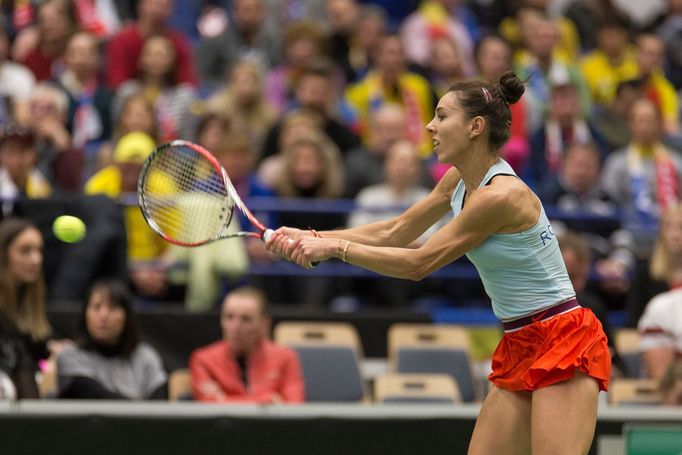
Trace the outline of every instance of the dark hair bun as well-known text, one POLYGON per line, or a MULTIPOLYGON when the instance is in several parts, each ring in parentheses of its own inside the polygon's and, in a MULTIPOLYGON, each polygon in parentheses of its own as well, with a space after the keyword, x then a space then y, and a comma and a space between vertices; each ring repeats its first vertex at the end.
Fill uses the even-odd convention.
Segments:
POLYGON ((520 80, 515 73, 511 71, 506 71, 500 78, 498 87, 505 102, 510 105, 516 103, 521 97, 525 91, 525 87, 523 81, 520 80))

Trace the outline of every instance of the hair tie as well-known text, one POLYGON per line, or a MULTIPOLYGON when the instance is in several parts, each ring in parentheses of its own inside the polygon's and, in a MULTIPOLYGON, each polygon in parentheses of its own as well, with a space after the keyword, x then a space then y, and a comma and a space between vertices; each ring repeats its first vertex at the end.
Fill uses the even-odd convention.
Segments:
POLYGON ((492 97, 490 93, 485 87, 481 87, 483 94, 487 103, 491 102, 493 98, 492 97))

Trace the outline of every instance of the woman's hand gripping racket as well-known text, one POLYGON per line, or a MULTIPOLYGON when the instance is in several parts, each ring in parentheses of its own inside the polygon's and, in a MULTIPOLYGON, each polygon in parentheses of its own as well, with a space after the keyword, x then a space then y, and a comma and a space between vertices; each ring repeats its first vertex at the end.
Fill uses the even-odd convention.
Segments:
POLYGON ((225 170, 212 154, 199 145, 183 140, 177 140, 158 146, 144 162, 138 182, 138 200, 143 216, 151 228, 167 241, 174 244, 189 247, 198 246, 222 239, 233 237, 255 237, 267 241, 273 231, 265 227, 250 211, 239 197, 225 170), (259 232, 230 231, 228 227, 232 219, 235 206, 239 209, 259 232))

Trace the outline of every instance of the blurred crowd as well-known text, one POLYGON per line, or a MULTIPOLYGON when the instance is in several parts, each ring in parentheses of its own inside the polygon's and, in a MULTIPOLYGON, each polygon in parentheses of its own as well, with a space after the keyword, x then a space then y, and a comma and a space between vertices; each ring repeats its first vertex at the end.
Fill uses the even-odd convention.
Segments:
MULTIPOLYGON (((301 204, 323 201, 328 210, 322 212, 257 210, 256 216, 268 226, 284 225, 322 230, 388 217, 426 195, 447 169, 435 160, 426 127, 438 100, 453 82, 470 77, 495 81, 510 68, 527 81, 526 94, 512 109, 511 137, 501 154, 552 211, 556 233, 579 238, 568 268, 576 287, 597 311, 626 310, 628 326, 640 325, 643 334, 657 334, 649 346, 667 349, 666 366, 682 348, 682 312, 673 328, 667 310, 660 314, 652 307, 682 305, 678 289, 682 284, 682 223, 680 201, 682 186, 682 132, 680 98, 682 87, 682 1, 564 0, 287 0, 207 0, 192 2, 165 0, 13 0, 0 3, 0 192, 2 217, 13 218, 15 201, 73 194, 101 195, 124 205, 125 263, 117 274, 138 299, 181 302, 191 311, 215 310, 226 291, 246 282, 264 287, 271 301, 324 306, 340 295, 352 295, 382 306, 406 307, 424 295, 448 296, 468 289, 435 280, 419 284, 385 280, 368 288, 359 280, 318 277, 276 277, 263 280, 248 275, 249 265, 275 262, 258 240, 226 240, 192 250, 169 246, 146 226, 134 197, 141 164, 156 145, 178 138, 194 141, 216 154, 245 202, 264 197, 295 198, 301 204), (334 208, 346 199, 356 202, 351 213, 334 208)), ((21 329, 35 340, 48 338, 48 324, 17 304, 21 329)), ((88 247, 94 270, 112 262, 105 247, 88 247)), ((14 287, 6 274, 11 235, 2 247, 3 286, 14 287)), ((31 299, 62 297, 44 285, 31 299)), ((251 229, 247 220, 237 217, 230 229, 251 229)), ((83 299, 96 274, 83 286, 72 297, 83 299)), ((0 289, 16 303, 29 295, 0 289)), ((144 394, 153 395, 161 380, 151 383, 144 394)), ((33 241, 41 250, 44 232, 33 241)), ((651 373, 660 377, 664 372, 651 365, 651 373)))

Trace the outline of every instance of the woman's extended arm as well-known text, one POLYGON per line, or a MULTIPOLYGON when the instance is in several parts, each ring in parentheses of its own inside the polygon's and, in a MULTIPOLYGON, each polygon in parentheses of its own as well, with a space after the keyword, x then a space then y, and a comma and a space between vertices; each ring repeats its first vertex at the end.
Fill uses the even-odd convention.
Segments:
POLYGON ((368 245, 347 239, 334 239, 303 237, 293 242, 288 242, 281 236, 273 238, 292 260, 302 265, 335 257, 364 268, 384 275, 415 280, 419 280, 443 266, 453 261, 481 243, 492 234, 504 232, 516 232, 529 227, 537 221, 538 206, 529 202, 530 190, 516 179, 509 179, 507 183, 488 186, 472 193, 460 215, 442 228, 422 246, 416 249, 368 245))
MULTIPOLYGON (((450 209, 450 199, 453 191, 460 179, 460 175, 456 168, 451 168, 444 176, 428 196, 413 205, 400 215, 389 220, 375 222, 365 225, 347 229, 328 231, 324 231, 317 233, 324 238, 341 238, 367 245, 383 246, 406 247, 442 218, 450 209)), ((284 227, 275 231, 295 240, 311 235, 311 231, 305 231, 284 227)))

